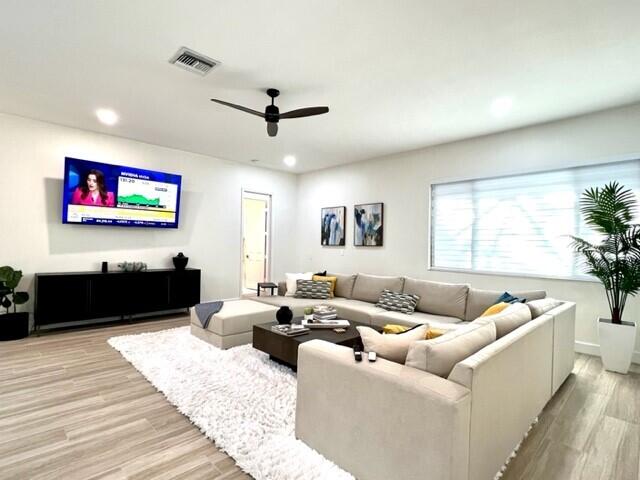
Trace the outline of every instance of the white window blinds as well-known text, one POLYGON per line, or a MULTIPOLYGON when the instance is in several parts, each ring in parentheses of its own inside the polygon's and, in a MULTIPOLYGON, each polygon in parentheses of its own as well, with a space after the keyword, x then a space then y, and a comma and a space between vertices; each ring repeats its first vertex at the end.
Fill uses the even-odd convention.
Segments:
POLYGON ((435 268, 516 274, 526 274, 559 277, 585 278, 580 260, 571 250, 569 234, 593 240, 598 237, 582 223, 579 208, 579 199, 585 188, 601 186, 614 180, 633 190, 637 196, 640 191, 640 160, 627 161, 536 173, 432 185, 431 194, 431 267, 435 268))

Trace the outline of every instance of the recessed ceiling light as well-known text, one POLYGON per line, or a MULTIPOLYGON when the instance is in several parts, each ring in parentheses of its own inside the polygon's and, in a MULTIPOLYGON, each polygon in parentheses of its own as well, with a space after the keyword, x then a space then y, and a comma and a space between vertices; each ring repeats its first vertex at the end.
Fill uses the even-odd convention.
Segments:
POLYGON ((492 102, 490 108, 491 113, 496 117, 502 117, 508 114, 511 110, 513 106, 513 98, 509 96, 504 96, 496 98, 492 102))
POLYGON ((98 109, 95 113, 100 122, 106 125, 110 126, 115 125, 118 121, 119 117, 113 110, 107 109, 98 109))
POLYGON ((283 161, 287 166, 291 167, 295 166, 296 162, 296 158, 295 157, 291 155, 286 155, 288 156, 285 156, 283 161))

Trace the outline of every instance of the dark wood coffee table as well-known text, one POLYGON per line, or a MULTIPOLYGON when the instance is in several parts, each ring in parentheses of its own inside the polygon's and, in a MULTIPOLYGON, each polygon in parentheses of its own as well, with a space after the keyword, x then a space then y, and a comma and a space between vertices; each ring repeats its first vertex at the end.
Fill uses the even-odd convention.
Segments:
MULTIPOLYGON (((368 324, 361 323, 350 320, 350 325, 344 333, 337 333, 330 329, 314 329, 305 334, 292 337, 288 337, 274 332, 270 329, 273 325, 277 325, 277 322, 254 325, 253 330, 253 347, 264 352, 269 354, 271 359, 278 362, 286 365, 296 371, 297 365, 298 347, 303 343, 311 340, 318 339, 324 340, 336 344, 351 347, 357 344, 362 345, 359 333, 356 328, 358 326, 365 326, 375 328, 368 324)), ((303 317, 295 317, 292 323, 300 323, 303 317)))

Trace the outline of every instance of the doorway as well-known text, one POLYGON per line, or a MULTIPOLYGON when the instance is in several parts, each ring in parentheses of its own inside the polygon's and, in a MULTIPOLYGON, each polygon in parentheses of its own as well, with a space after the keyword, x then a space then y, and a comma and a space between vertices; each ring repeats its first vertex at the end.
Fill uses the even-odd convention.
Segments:
POLYGON ((266 282, 270 280, 270 253, 271 195, 243 190, 242 199, 242 294, 256 292, 258 282, 266 282))

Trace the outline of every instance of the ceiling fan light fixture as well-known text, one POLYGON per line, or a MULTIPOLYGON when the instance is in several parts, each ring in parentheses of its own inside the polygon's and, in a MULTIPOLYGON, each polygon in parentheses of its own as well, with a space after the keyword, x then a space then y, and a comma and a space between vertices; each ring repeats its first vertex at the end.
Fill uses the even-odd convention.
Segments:
POLYGON ((278 132, 278 122, 282 119, 291 119, 309 117, 324 114, 329 112, 329 107, 325 106, 298 108, 284 113, 280 113, 279 109, 274 102, 275 98, 279 96, 280 92, 276 89, 268 89, 266 93, 271 99, 271 104, 266 106, 264 113, 253 109, 221 100, 212 98, 213 102, 263 118, 267 124, 267 132, 270 137, 275 137, 278 132))

